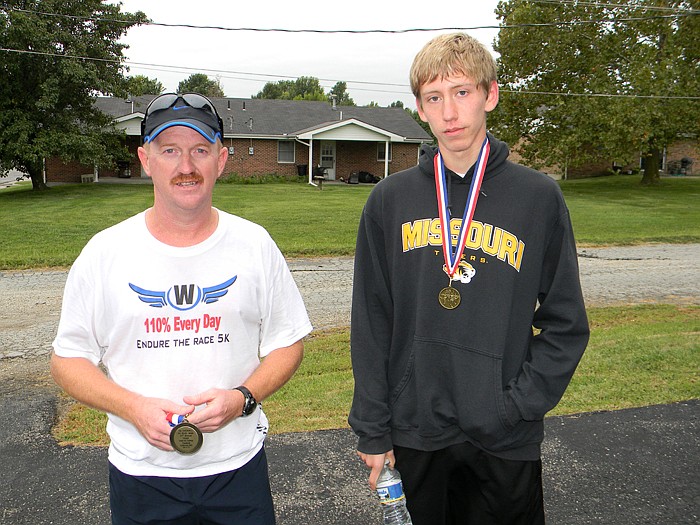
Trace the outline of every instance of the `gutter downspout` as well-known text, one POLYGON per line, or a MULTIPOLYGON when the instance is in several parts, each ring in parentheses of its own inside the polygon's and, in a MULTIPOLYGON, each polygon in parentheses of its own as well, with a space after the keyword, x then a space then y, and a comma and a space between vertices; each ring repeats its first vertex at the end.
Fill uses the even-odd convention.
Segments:
POLYGON ((308 144, 297 138, 295 138, 295 141, 300 143, 305 146, 309 149, 309 156, 308 165, 309 167, 307 175, 308 177, 308 184, 313 185, 311 186, 317 187, 317 184, 313 183, 313 169, 312 162, 313 154, 312 156, 313 150, 313 138, 308 144))
POLYGON ((310 140, 309 151, 309 159, 308 161, 309 165, 308 176, 308 180, 309 184, 315 187, 317 186, 313 181, 313 139, 310 140))

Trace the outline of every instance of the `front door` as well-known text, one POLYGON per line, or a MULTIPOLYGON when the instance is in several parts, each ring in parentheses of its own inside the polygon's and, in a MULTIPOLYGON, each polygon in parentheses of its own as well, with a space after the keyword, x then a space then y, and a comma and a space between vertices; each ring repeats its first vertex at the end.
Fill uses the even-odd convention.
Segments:
POLYGON ((336 145, 335 141, 321 141, 320 146, 320 166, 326 168, 326 180, 336 180, 336 145))

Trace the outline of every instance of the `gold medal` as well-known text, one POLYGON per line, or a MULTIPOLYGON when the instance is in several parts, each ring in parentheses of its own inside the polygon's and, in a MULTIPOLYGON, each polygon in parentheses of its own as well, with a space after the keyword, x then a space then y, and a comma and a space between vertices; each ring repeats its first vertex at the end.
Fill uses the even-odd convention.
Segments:
POLYGON ((474 167, 474 171, 470 185, 467 201, 460 224, 455 246, 453 246, 451 231, 452 217, 448 192, 448 183, 450 179, 445 175, 445 166, 439 149, 434 158, 434 170, 443 254, 445 263, 444 270, 450 279, 450 285, 441 290, 438 297, 440 305, 445 309, 452 310, 458 307, 461 301, 460 292, 451 286, 453 280, 462 259, 479 195, 482 181, 483 181, 490 152, 489 137, 485 137, 474 167))
POLYGON ((197 452, 201 447, 203 443, 203 436, 201 431, 194 425, 185 420, 178 424, 171 430, 170 437, 171 444, 175 450, 183 454, 192 454, 197 452))
POLYGON ((444 308, 450 310, 454 309, 458 307, 461 301, 461 296, 459 291, 449 286, 441 290, 438 297, 440 305, 444 308))

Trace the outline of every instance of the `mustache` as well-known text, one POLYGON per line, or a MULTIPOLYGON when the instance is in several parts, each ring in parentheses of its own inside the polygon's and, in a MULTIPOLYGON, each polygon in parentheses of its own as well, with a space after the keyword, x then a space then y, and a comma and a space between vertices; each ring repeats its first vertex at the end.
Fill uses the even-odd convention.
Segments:
POLYGON ((175 184, 191 182, 203 182, 204 178, 201 174, 197 173, 191 173, 193 174, 179 175, 175 177, 175 178, 171 180, 171 183, 175 184))

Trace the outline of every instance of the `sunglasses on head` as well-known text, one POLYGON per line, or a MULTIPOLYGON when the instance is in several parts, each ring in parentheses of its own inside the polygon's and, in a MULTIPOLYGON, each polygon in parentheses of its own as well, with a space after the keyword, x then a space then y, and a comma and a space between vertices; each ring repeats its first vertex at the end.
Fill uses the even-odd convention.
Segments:
POLYGON ((159 96, 152 100, 148 106, 145 113, 145 119, 154 112, 170 108, 180 99, 186 104, 194 109, 206 109, 218 116, 212 102, 205 96, 195 93, 186 93, 182 94, 168 93, 159 96))
POLYGON ((145 139, 147 129, 149 136, 158 126, 163 124, 162 119, 157 113, 171 108, 174 110, 184 110, 189 109, 203 112, 207 115, 194 116, 190 113, 187 117, 183 112, 183 118, 195 118, 208 126, 212 129, 214 134, 218 134, 220 138, 223 138, 223 122, 210 99, 202 95, 195 93, 167 93, 154 98, 146 108, 144 117, 141 123, 141 138, 145 139))

